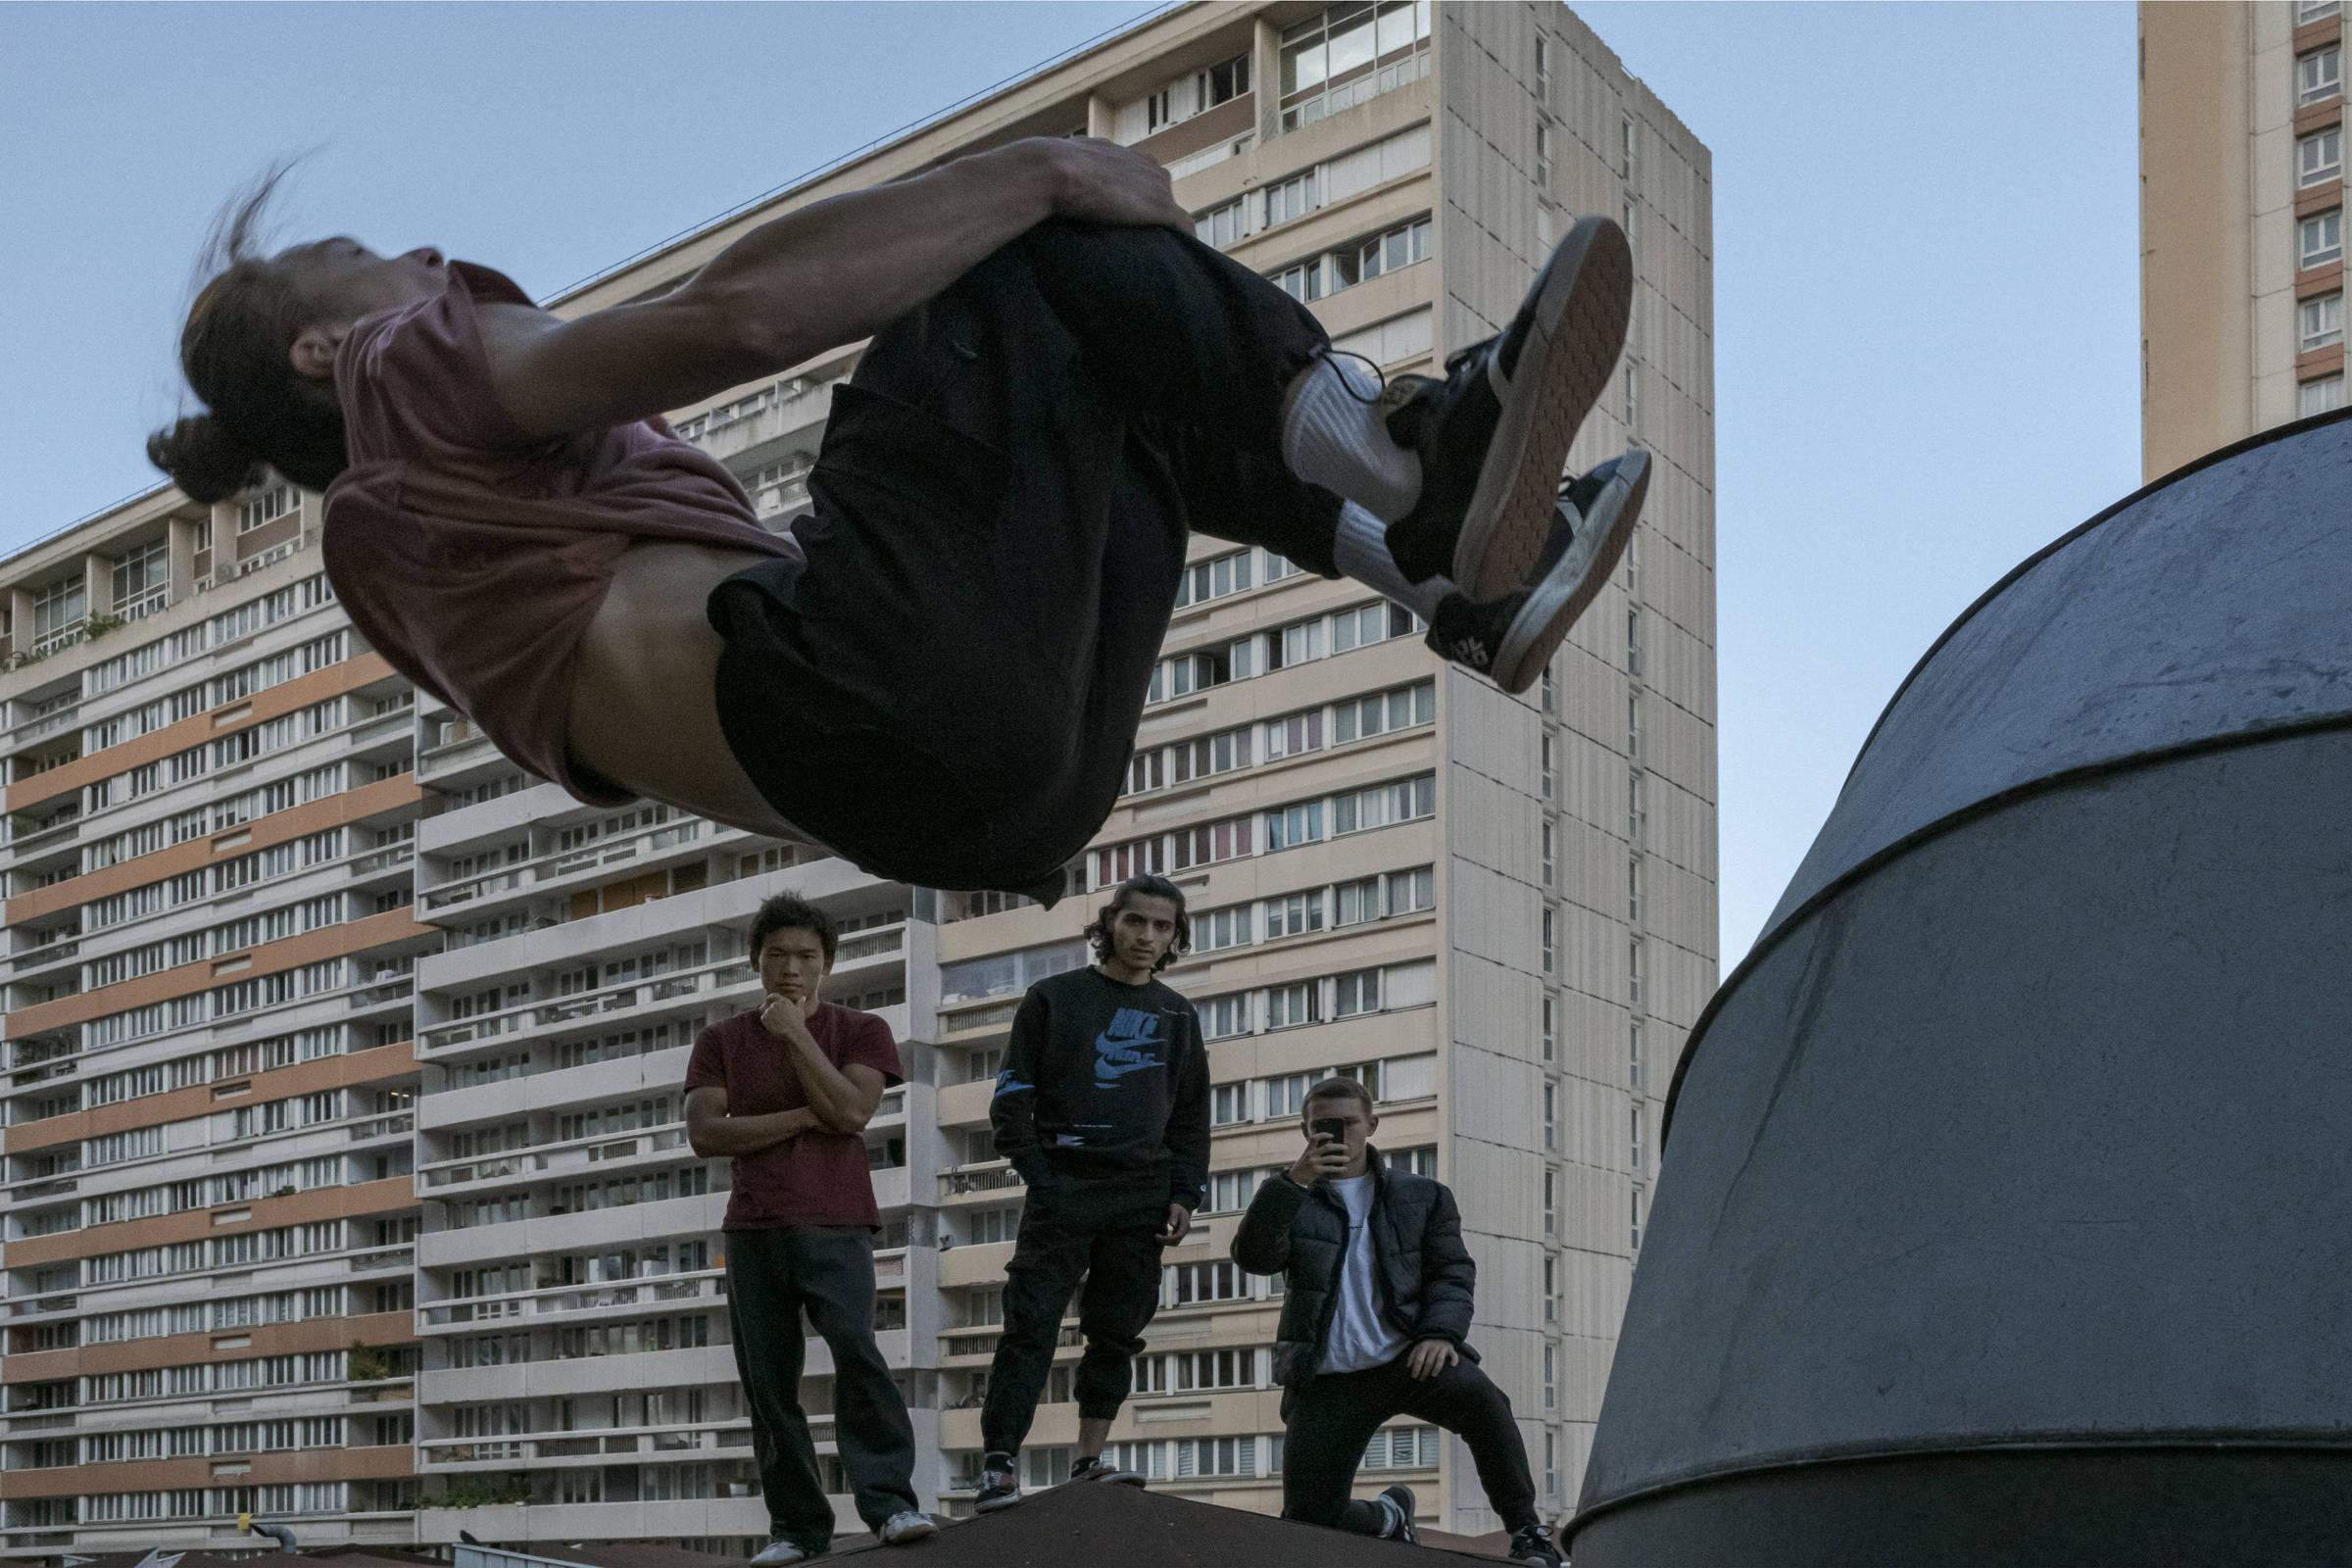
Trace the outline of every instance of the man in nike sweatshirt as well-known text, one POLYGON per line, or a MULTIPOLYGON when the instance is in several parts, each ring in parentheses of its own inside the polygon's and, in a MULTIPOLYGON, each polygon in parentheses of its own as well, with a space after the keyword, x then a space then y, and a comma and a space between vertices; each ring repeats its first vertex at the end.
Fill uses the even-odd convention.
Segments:
POLYGON ((1081 1431, 1071 1479, 1142 1485, 1141 1476, 1102 1462, 1102 1445, 1129 1388, 1130 1364, 1161 1293, 1161 1249, 1183 1240, 1204 1190, 1210 1142, 1209 1078, 1198 1017, 1191 1004, 1152 976, 1191 945, 1183 893, 1163 877, 1146 875, 1122 883, 1087 933, 1098 959, 1092 966, 1044 979, 1030 989, 1017 1011, 991 1106, 995 1145, 1028 1185, 1014 1255, 1007 1266, 1003 1328, 990 1374, 982 1424, 986 1454, 976 1508, 989 1512, 1020 1501, 1016 1459, 1050 1370, 1064 1310, 1081 1274, 1087 1279, 1079 1319, 1087 1345, 1074 1380, 1081 1431))

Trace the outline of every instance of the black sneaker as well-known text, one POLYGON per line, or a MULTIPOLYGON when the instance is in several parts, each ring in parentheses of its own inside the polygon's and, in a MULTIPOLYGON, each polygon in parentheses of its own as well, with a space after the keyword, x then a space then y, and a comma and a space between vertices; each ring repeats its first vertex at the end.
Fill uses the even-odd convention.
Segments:
POLYGON ((1023 1499, 1015 1462, 1008 1458, 1002 1464, 995 1463, 996 1455, 988 1455, 981 1474, 981 1484, 975 1495, 975 1512, 984 1513, 1014 1506, 1023 1499))
POLYGON ((1547 262, 1506 331, 1447 358, 1446 378, 1396 377, 1380 397, 1391 438, 1420 455, 1423 486, 1413 511, 1388 530, 1389 550, 1410 581, 1446 574, 1476 603, 1495 599, 1528 581, 1546 540, 1550 513, 1570 444, 1587 414, 1605 388, 1623 348, 1635 276, 1630 247, 1620 226, 1603 217, 1578 220, 1547 262))
POLYGON ((1541 1523, 1522 1527, 1511 1535, 1508 1549, 1509 1560, 1519 1563, 1546 1565, 1546 1568, 1565 1568, 1566 1560, 1558 1550, 1546 1529, 1541 1523))
POLYGON ((1074 1467, 1068 1479, 1072 1482, 1096 1482, 1129 1486, 1141 1488, 1147 1485, 1145 1476, 1132 1470, 1112 1465, 1096 1458, 1074 1467))
POLYGON ((1379 1537, 1408 1544, 1417 1544, 1417 1534, 1413 1522, 1417 1504, 1414 1493, 1404 1485, 1394 1485, 1380 1493, 1376 1500, 1381 1505, 1387 1518, 1379 1537))
POLYGON ((1427 639, 1428 646, 1447 660, 1486 674, 1507 692, 1518 695, 1531 687, 1620 560, 1645 496, 1649 466, 1647 453, 1634 451, 1606 462, 1576 480, 1557 498, 1548 536, 1531 583, 1481 605, 1460 592, 1448 594, 1439 606, 1427 639))

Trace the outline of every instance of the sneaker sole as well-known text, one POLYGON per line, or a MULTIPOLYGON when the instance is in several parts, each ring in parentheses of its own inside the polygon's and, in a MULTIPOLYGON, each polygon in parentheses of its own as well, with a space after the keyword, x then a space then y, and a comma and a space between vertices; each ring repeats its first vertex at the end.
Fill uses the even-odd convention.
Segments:
POLYGON ((926 1520, 922 1525, 907 1527, 894 1536, 883 1538, 883 1544, 901 1545, 931 1538, 939 1532, 937 1521, 926 1520))
POLYGON ((1506 692, 1517 696, 1532 687, 1554 653, 1600 591, 1622 558, 1644 503, 1650 468, 1648 455, 1636 449, 1621 460, 1620 478, 1625 465, 1635 466, 1636 472, 1621 488, 1613 483, 1596 501, 1595 512, 1613 503, 1615 511, 1595 520, 1602 533, 1592 555, 1578 568, 1572 557, 1563 560, 1550 578, 1534 586, 1519 621, 1524 630, 1505 636, 1490 677, 1506 692))
POLYGON ((975 1513, 989 1513, 1016 1506, 1024 1500, 1023 1495, 1017 1494, 1009 1497, 975 1503, 975 1513))
POLYGON ((1586 416, 1604 390, 1623 349, 1633 291, 1633 258, 1622 228, 1605 217, 1581 219, 1548 260, 1535 289, 1534 316, 1509 395, 1499 397, 1501 412, 1456 543, 1453 579, 1475 603, 1497 598, 1520 586, 1543 552, 1569 447, 1586 416))

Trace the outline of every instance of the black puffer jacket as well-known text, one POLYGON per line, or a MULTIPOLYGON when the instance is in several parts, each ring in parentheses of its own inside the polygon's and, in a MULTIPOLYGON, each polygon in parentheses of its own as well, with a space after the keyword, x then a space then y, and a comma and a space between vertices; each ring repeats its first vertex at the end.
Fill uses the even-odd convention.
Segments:
MULTIPOLYGON (((1374 1244, 1375 1279, 1387 1317, 1407 1340, 1446 1339, 1472 1360, 1478 1359, 1466 1342, 1474 1310, 1475 1264, 1462 1242, 1458 1210, 1450 1190, 1433 1179, 1388 1170, 1376 1150, 1369 1151, 1375 1197, 1366 1230, 1374 1244)), ((1273 1355, 1276 1382, 1295 1394, 1316 1376, 1338 1301, 1338 1282, 1349 1232, 1345 1204, 1325 1181, 1303 1189, 1279 1173, 1260 1186, 1232 1241, 1232 1257, 1243 1270, 1261 1275, 1287 1271, 1286 1296, 1273 1355)))

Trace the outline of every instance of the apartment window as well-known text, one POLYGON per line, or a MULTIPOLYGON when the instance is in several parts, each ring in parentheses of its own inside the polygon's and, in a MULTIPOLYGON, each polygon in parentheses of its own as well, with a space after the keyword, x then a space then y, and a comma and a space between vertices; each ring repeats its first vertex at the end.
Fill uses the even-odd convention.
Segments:
POLYGON ((1543 1319, 1547 1324, 1557 1323, 1559 1315, 1559 1259, 1557 1255, 1546 1253, 1543 1260, 1543 1289, 1544 1298, 1543 1319))
POLYGON ((1267 1102, 1266 1119, 1278 1121, 1298 1116, 1302 1106, 1304 1095, 1310 1081, 1309 1074, 1295 1074, 1266 1080, 1267 1102))
POLYGON ((2330 412, 2346 407, 2345 378, 2341 373, 2302 383, 2299 389, 2299 416, 2308 416, 2330 412))
POLYGON ((1643 1208, 1643 1193, 1638 1185, 1630 1190, 1630 1250, 1638 1252, 1642 1244, 1643 1208))
POLYGON ((1251 55, 1243 53, 1204 72, 1199 79, 1200 96, 1204 109, 1216 106, 1250 91, 1250 77, 1251 55))
POLYGON ((1380 0, 1376 3, 1339 4, 1283 31, 1280 48, 1280 88, 1286 103, 1281 125, 1288 132, 1426 74, 1433 7, 1430 0, 1380 0))
POLYGON ((1545 1062, 1554 1061, 1556 1054, 1557 1007, 1555 999, 1547 995, 1541 1001, 1541 1058, 1545 1062))
POLYGON ((1311 170, 1263 190, 1262 227, 1271 227, 1303 216, 1318 207, 1316 171, 1311 170))
POLYGON ((1629 858, 1628 892, 1628 923, 1639 924, 1641 917, 1642 893, 1641 860, 1637 858, 1629 858))
POLYGON ((1555 740, 1550 734, 1544 734, 1540 741, 1540 795, 1545 801, 1553 800, 1555 795, 1555 740))
POLYGON ((1254 230, 1250 218, 1256 205, 1253 197, 1235 198, 1200 215, 1196 219, 1196 236, 1203 243, 1220 248, 1233 244, 1254 230))
POLYGON ((1212 1122, 1217 1125, 1231 1125, 1249 1121, 1249 1085, 1245 1083, 1215 1085, 1212 1090, 1212 1122))
POLYGON ((1621 148, 1620 167, 1621 178, 1630 183, 1634 177, 1636 143, 1636 129, 1633 118, 1628 116, 1621 119, 1621 148))
POLYGON ((2336 292, 2303 302, 2298 310, 2298 350, 2305 353, 2341 343, 2343 339, 2342 295, 2336 292))
POLYGON ((113 607, 118 613, 130 610, 142 614, 155 607, 149 600, 166 589, 169 579, 170 549, 168 540, 159 539, 125 554, 117 561, 112 572, 113 607))
POLYGON ((1624 420, 1630 439, 1635 437, 1639 430, 1639 386, 1636 367, 1629 362, 1623 369, 1623 397, 1624 420))
POLYGON ((1629 995, 1631 1004, 1638 1009, 1642 1006, 1642 949, 1641 942, 1637 939, 1629 943, 1629 995))
POLYGON ((1550 125, 1539 120, 1535 127, 1535 176, 1539 184, 1548 186, 1552 172, 1553 150, 1553 135, 1550 125))
POLYGON ((2341 126, 2331 126, 2297 140, 2296 145, 2296 175, 2298 189, 2310 188, 2341 177, 2341 126))
POLYGON ((2339 14, 2341 10, 2341 0, 2298 0, 2295 21, 2297 26, 2339 14))
POLYGON ((1644 1145, 1644 1119, 1642 1109, 1638 1103, 1630 1108, 1630 1120, 1629 1164, 1631 1170, 1638 1172, 1643 1168, 1644 1145))
POLYGON ((60 578, 35 590, 33 594, 33 631, 36 639, 49 637, 78 625, 85 616, 85 578, 77 572, 71 576, 60 578))
POLYGON ((1540 34, 1535 41, 1535 87, 1540 100, 1547 101, 1551 74, 1551 54, 1553 46, 1551 40, 1540 34))
POLYGON ((1556 836, 1554 824, 1545 819, 1540 826, 1541 856, 1541 885, 1546 888, 1554 887, 1555 867, 1555 844, 1556 836))
POLYGON ((1323 265, 1318 257, 1315 261, 1295 266, 1272 275, 1271 281, 1301 303, 1309 303, 1322 297, 1323 265))
POLYGON ((1634 1094, 1645 1093, 1646 1079, 1642 1050, 1641 1021, 1637 1018, 1629 1021, 1629 1086, 1634 1094))
POLYGON ((2339 262, 2342 258, 2341 231, 2341 210, 2337 209, 2314 215, 2301 220, 2298 226, 2298 260, 2300 270, 2310 270, 2339 262))
POLYGON ((2308 106, 2338 95, 2342 92, 2341 51, 2339 46, 2331 45, 2297 58, 2296 65, 2297 100, 2299 106, 2308 106))
POLYGON ((1543 1087, 1542 1107, 1542 1146, 1547 1152, 1557 1148, 1556 1118, 1557 1114, 1557 1086, 1547 1083, 1543 1087))
POLYGON ((1558 1181, 1558 1174, 1554 1168, 1546 1166, 1543 1173, 1542 1190, 1542 1217, 1543 1231, 1545 1236, 1557 1235, 1556 1211, 1558 1181))
POLYGON ((295 493, 291 485, 281 483, 241 504, 239 508, 237 531, 241 534, 292 513, 296 505, 295 493))
POLYGON ((1541 965, 1543 974, 1552 974, 1556 966, 1556 941, 1557 913, 1553 907, 1546 906, 1541 914, 1541 965))

